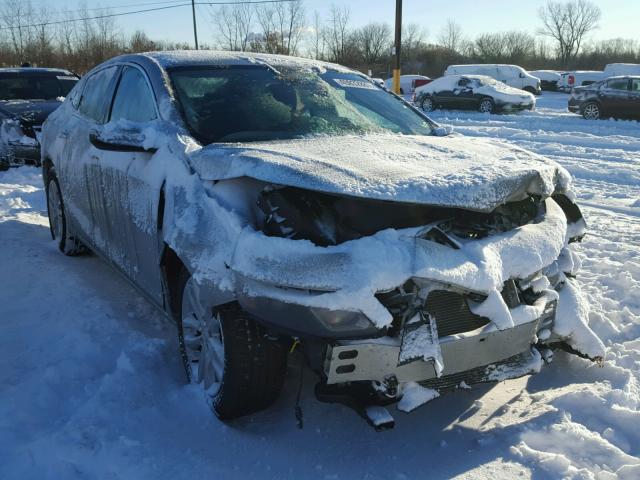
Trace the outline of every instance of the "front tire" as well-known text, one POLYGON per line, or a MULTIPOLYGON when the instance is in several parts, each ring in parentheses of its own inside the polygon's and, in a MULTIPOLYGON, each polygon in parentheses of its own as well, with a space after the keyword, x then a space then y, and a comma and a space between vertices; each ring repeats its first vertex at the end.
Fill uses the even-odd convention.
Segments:
POLYGON ((180 277, 179 341, 186 373, 189 380, 202 385, 207 403, 219 419, 228 420, 256 412, 269 407, 277 398, 283 385, 287 364, 287 346, 277 339, 269 338, 264 328, 246 315, 239 305, 235 302, 212 309, 204 308, 199 304, 196 283, 184 270, 180 277))
POLYGON ((479 111, 482 113, 492 113, 494 109, 494 102, 489 98, 485 98, 483 99, 482 99, 479 105, 479 111))
POLYGON ((601 110, 598 104, 594 102, 589 102, 583 107, 582 114, 584 119, 591 120, 596 120, 601 118, 602 114, 601 110))
POLYGON ((436 107, 435 103, 431 97, 427 96, 426 96, 422 98, 420 105, 422 110, 426 112, 430 112, 434 111, 436 107))
POLYGON ((61 191, 58 179, 52 170, 47 176, 46 194, 48 215, 51 235, 53 240, 57 242, 59 250, 67 256, 75 256, 84 253, 86 249, 83 244, 71 235, 68 226, 68 222, 61 191))

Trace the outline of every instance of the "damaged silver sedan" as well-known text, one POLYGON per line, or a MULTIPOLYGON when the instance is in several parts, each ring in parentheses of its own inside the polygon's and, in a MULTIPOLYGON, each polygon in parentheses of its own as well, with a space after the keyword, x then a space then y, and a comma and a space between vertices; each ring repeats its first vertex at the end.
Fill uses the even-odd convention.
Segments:
POLYGON ((604 358, 604 346, 588 326, 588 306, 575 279, 580 262, 571 245, 585 234, 585 223, 575 203, 569 174, 554 162, 501 142, 462 137, 434 123, 413 107, 359 73, 340 66, 296 58, 265 55, 206 52, 169 52, 120 56, 100 65, 84 77, 44 125, 42 159, 52 237, 69 256, 89 249, 106 259, 177 324, 180 349, 189 380, 201 384, 210 407, 223 420, 264 409, 276 399, 284 380, 289 350, 299 347, 320 379, 315 391, 320 400, 349 403, 376 426, 389 425, 390 418, 383 406, 395 403, 405 412, 459 385, 506 379, 536 372, 557 346, 599 362, 604 358))

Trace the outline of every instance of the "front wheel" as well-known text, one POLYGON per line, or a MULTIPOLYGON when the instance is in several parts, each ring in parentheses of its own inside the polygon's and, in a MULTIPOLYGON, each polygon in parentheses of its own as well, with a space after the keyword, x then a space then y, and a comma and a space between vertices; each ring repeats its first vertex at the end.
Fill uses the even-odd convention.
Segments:
POLYGON ((479 111, 482 113, 492 113, 494 109, 494 103, 491 99, 487 98, 485 98, 480 102, 479 107, 479 111))
POLYGON ((600 108, 598 104, 594 102, 589 102, 584 106, 583 111, 583 117, 588 120, 598 120, 601 116, 601 112, 600 108))
POLYGON ((264 328, 248 317, 236 302, 211 309, 202 306, 199 301, 197 285, 187 272, 182 272, 181 277, 181 288, 179 334, 180 345, 184 364, 188 378, 193 383, 201 384, 208 404, 221 421, 236 418, 267 408, 276 400, 282 387, 286 371, 287 359, 286 345, 277 339, 270 338, 264 328))
POLYGON ((54 172, 49 172, 46 188, 47 206, 50 229, 52 239, 56 241, 60 251, 69 256, 73 256, 81 254, 85 252, 87 248, 76 239, 69 233, 68 223, 61 191, 58 180, 54 172))
POLYGON ((422 98, 420 105, 423 111, 427 112, 431 112, 436 109, 435 108, 435 104, 432 98, 428 96, 426 96, 422 98))

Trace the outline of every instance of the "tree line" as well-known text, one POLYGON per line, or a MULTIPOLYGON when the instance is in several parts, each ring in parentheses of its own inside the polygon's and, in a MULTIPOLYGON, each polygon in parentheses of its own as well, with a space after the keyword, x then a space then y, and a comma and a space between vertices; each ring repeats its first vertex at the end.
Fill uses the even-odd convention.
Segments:
MULTIPOLYGON (((640 45, 637 40, 619 38, 595 41, 589 38, 600 23, 601 12, 598 6, 588 0, 548 1, 538 12, 536 32, 512 31, 484 33, 470 38, 455 20, 449 18, 437 32, 429 32, 423 25, 408 22, 402 29, 402 68, 405 73, 419 73, 435 77, 440 75, 448 65, 456 63, 514 63, 529 69, 602 69, 606 63, 619 62, 640 63, 640 45)), ((202 47, 238 51, 249 51, 302 56, 344 64, 376 76, 387 77, 391 72, 393 36, 391 24, 384 22, 374 22, 357 27, 352 24, 351 13, 344 4, 332 6, 326 16, 307 11, 303 0, 279 3, 205 6, 207 18, 199 17, 199 24, 207 23, 213 34, 210 44, 202 47)), ((35 65, 67 68, 81 74, 99 63, 120 53, 191 48, 191 42, 178 43, 150 39, 142 30, 124 36, 115 18, 103 15, 110 9, 99 9, 100 15, 82 4, 75 10, 61 10, 46 6, 34 7, 30 0, 3 0, 0 4, 0 66, 14 66, 29 62, 35 65)))

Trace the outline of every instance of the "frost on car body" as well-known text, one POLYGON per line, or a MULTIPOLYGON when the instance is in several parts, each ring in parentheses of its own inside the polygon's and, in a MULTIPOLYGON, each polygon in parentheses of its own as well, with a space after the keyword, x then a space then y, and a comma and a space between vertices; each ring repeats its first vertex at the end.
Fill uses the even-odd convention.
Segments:
MULTIPOLYGON (((584 235, 584 221, 573 201, 568 172, 555 163, 518 148, 457 135, 435 136, 435 125, 410 106, 353 71, 335 65, 267 55, 187 52, 120 56, 86 77, 44 127, 45 181, 54 167, 70 222, 67 234, 86 243, 110 260, 157 305, 176 317, 174 263, 182 263, 188 272, 189 307, 197 318, 235 303, 271 337, 298 338, 325 385, 348 386, 364 382, 397 401, 405 390, 414 392, 404 405, 409 410, 421 399, 435 398, 428 389, 496 379, 496 368, 506 376, 537 371, 541 356, 531 347, 564 342, 584 356, 601 360, 605 348, 586 323, 587 305, 574 278, 578 266, 570 244, 584 235), (110 68, 145 70, 155 95, 155 108, 145 123, 123 118, 88 123, 75 109, 85 83, 116 74, 110 68), (192 113, 207 98, 179 98, 185 84, 219 85, 228 70, 241 77, 246 68, 260 71, 245 77, 259 86, 267 82, 240 132, 225 124, 206 130, 208 112, 192 113), (360 97, 376 102, 395 102, 387 110, 408 118, 400 132, 388 131, 352 105, 360 97), (254 118, 269 114, 274 125, 267 139, 254 118), (62 131, 82 132, 81 142, 64 142, 62 131), (199 75, 207 67, 216 67, 205 83, 199 75)), ((225 97, 213 99, 218 113, 229 109, 228 123, 233 124, 233 110, 243 110, 241 85, 230 84, 225 97)))

